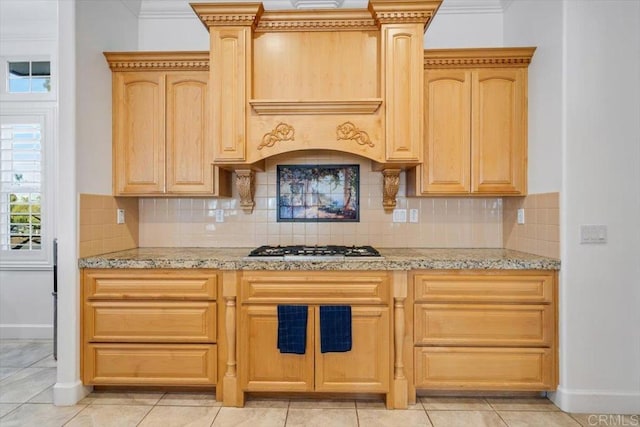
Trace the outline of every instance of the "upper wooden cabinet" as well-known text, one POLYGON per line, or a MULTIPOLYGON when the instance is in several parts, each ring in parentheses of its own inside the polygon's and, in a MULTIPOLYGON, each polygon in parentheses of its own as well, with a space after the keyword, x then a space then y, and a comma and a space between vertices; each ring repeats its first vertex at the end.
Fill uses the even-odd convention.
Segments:
POLYGON ((535 48, 424 50, 424 93, 425 110, 424 119, 424 164, 409 172, 407 180, 409 195, 453 195, 466 194, 489 195, 525 195, 527 190, 527 68, 535 48))
POLYGON ((230 195, 227 172, 221 172, 212 165, 212 145, 209 122, 208 53, 192 52, 140 53, 105 53, 113 74, 113 178, 115 195, 171 195, 175 194, 198 195, 230 195))

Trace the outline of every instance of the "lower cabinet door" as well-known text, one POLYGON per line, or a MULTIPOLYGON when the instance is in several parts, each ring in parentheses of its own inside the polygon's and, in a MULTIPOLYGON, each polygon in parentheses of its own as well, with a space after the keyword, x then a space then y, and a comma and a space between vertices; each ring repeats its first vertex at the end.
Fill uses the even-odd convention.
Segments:
POLYGON ((83 365, 83 379, 85 384, 100 385, 156 385, 161 386, 184 385, 215 385, 217 376, 217 347, 213 344, 115 344, 89 343, 85 349, 83 365))
POLYGON ((368 307, 352 306, 352 350, 347 352, 338 352, 320 353, 320 342, 319 307, 315 308, 317 314, 315 327, 316 343, 315 349, 316 353, 315 391, 330 392, 387 392, 389 388, 390 359, 389 322, 389 309, 385 307, 368 307))
POLYGON ((554 369, 554 356, 552 350, 547 348, 486 348, 474 347, 466 348, 444 347, 415 347, 415 388, 438 389, 505 390, 544 390, 555 389, 557 385, 554 369))
POLYGON ((302 355, 297 354, 281 353, 277 347, 278 327, 277 305, 266 305, 264 306, 243 306, 241 312, 240 333, 240 365, 243 369, 239 370, 241 383, 244 390, 249 391, 313 391, 314 347, 313 335, 314 313, 313 308, 309 307, 307 325, 306 352, 302 355))

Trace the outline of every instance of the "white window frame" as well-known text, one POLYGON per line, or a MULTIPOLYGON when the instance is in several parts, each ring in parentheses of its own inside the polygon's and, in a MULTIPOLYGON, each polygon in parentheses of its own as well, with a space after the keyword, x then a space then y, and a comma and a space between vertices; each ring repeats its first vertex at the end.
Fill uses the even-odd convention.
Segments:
POLYGON ((24 101, 28 102, 53 101, 57 99, 57 87, 58 83, 57 74, 57 65, 49 55, 10 55, 6 56, 0 56, 0 101, 24 101), (48 61, 50 64, 50 76, 51 92, 45 92, 12 93, 8 91, 8 81, 9 77, 8 72, 8 62, 38 62, 40 61, 48 61))
POLYGON ((20 251, 0 250, 0 270, 48 270, 52 268, 53 259, 52 244, 55 235, 54 210, 55 188, 55 155, 57 151, 57 142, 55 138, 56 108, 52 105, 34 105, 34 103, 3 103, 0 112, 0 119, 3 123, 30 120, 42 123, 41 136, 42 145, 41 206, 41 250, 26 250, 20 251))

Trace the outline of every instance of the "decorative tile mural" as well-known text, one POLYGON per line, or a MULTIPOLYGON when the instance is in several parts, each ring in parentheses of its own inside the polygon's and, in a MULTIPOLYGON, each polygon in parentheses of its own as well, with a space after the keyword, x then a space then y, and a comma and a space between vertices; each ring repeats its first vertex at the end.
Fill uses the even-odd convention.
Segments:
POLYGON ((277 222, 359 222, 359 165, 277 165, 277 222))

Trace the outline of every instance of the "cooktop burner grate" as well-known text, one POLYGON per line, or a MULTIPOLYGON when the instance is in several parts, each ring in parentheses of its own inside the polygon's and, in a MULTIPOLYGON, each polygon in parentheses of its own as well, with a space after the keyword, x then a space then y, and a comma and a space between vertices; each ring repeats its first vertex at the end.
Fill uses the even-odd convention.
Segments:
POLYGON ((265 245, 257 248, 251 251, 248 257, 381 257, 380 253, 371 246, 343 246, 337 245, 315 246, 304 246, 300 245, 284 246, 269 246, 265 245))

